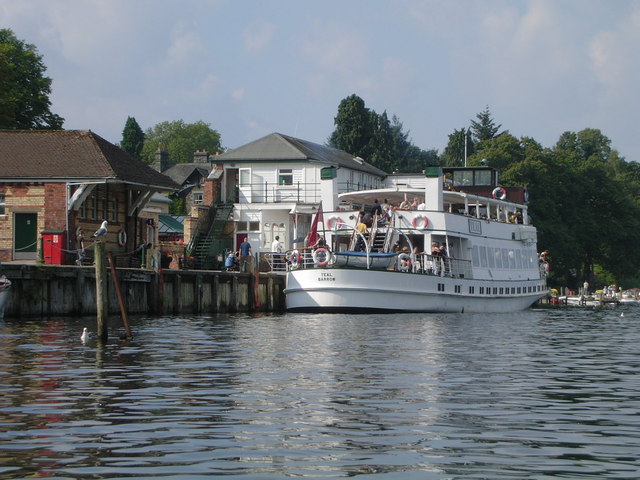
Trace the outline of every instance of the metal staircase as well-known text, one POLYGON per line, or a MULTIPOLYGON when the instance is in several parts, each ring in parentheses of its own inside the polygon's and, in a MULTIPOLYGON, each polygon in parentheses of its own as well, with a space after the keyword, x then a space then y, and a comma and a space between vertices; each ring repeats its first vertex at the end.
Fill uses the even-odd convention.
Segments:
POLYGON ((188 248, 191 257, 193 257, 193 268, 198 269, 210 269, 214 268, 216 252, 221 251, 220 245, 225 225, 229 219, 234 207, 233 203, 221 204, 210 207, 205 217, 199 221, 188 248))

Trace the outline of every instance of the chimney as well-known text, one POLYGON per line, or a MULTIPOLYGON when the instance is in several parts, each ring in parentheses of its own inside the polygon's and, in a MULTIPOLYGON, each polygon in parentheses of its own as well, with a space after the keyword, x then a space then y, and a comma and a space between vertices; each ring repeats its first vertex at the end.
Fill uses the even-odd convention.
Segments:
POLYGON ((159 147, 155 153, 155 158, 152 167, 156 170, 161 173, 166 170, 170 167, 168 151, 160 148, 159 147))
POLYGON ((194 152, 193 159, 193 163, 205 164, 208 163, 209 157, 209 152, 206 150, 196 150, 198 151, 194 152))

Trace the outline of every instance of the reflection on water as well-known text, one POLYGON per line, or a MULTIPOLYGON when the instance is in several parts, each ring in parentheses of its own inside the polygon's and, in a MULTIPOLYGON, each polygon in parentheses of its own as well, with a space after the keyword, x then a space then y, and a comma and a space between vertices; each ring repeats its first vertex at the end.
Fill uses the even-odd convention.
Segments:
POLYGON ((91 319, 0 322, 0 478, 46 477, 65 478, 199 478, 228 474, 262 479, 295 476, 331 478, 368 474, 391 478, 449 479, 586 478, 640 478, 640 406, 638 309, 589 311, 578 310, 536 311, 507 315, 300 315, 137 318, 132 321, 133 341, 113 339, 104 347, 92 340, 84 346, 79 338, 83 326, 93 327, 91 319))

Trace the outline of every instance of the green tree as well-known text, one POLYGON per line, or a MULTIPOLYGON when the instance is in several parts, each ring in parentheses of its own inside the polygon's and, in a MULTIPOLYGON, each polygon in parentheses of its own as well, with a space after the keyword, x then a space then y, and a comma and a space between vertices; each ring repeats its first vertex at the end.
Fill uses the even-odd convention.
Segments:
POLYGON ((488 106, 481 112, 476 115, 477 121, 471 120, 471 131, 475 140, 480 142, 492 139, 496 137, 501 126, 502 125, 496 125, 492 117, 488 106))
POLYGON ((64 119, 50 111, 51 103, 49 99, 52 80, 44 75, 46 68, 35 46, 24 42, 16 38, 12 31, 8 29, 0 29, 0 128, 9 129, 61 129, 64 119))
POLYGON ((420 173, 427 165, 437 165, 439 161, 436 150, 424 151, 412 144, 408 139, 408 133, 404 133, 402 124, 395 115, 390 123, 386 111, 381 114, 367 108, 364 101, 354 93, 340 102, 337 115, 334 120, 336 127, 328 139, 329 145, 360 157, 369 163, 386 172, 420 173))
POLYGON ((372 129, 369 142, 365 151, 367 155, 366 160, 373 165, 387 172, 392 172, 397 165, 394 147, 394 140, 392 128, 385 111, 382 115, 378 115, 374 112, 371 112, 371 119, 372 129))
POLYGON ((471 156, 475 150, 475 143, 469 133, 469 129, 463 128, 459 130, 454 130, 454 132, 448 136, 448 143, 444 150, 443 154, 444 164, 451 167, 460 166, 465 166, 465 156, 471 156))
POLYGON ((194 152, 198 150, 206 150, 211 153, 221 153, 223 150, 220 143, 220 134, 206 123, 201 121, 186 125, 181 119, 177 121, 160 123, 145 131, 145 142, 142 151, 142 160, 149 164, 153 163, 157 149, 162 148, 168 152, 170 160, 175 163, 188 163, 192 161, 194 152))
POLYGON ((126 152, 139 159, 144 145, 145 139, 144 133, 134 117, 128 117, 122 133, 122 140, 120 147, 126 152))
POLYGON ((337 115, 334 119, 335 129, 330 136, 328 141, 329 145, 365 159, 366 161, 369 150, 373 127, 374 120, 369 109, 365 107, 365 103, 363 99, 354 94, 342 100, 339 105, 337 115))

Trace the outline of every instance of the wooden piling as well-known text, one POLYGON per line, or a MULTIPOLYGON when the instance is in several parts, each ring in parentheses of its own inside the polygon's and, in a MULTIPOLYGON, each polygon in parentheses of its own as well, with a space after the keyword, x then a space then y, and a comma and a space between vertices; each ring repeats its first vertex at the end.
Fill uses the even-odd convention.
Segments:
POLYGON ((108 313, 109 311, 107 283, 107 274, 105 258, 105 244, 101 241, 96 241, 94 245, 95 276, 96 278, 96 298, 97 306, 96 310, 97 316, 97 337, 99 341, 106 342, 108 338, 108 313))
POLYGON ((129 324, 126 310, 121 292, 120 285, 115 266, 111 252, 109 252, 108 256, 112 277, 121 314, 126 334, 126 338, 132 338, 132 335, 129 324))

